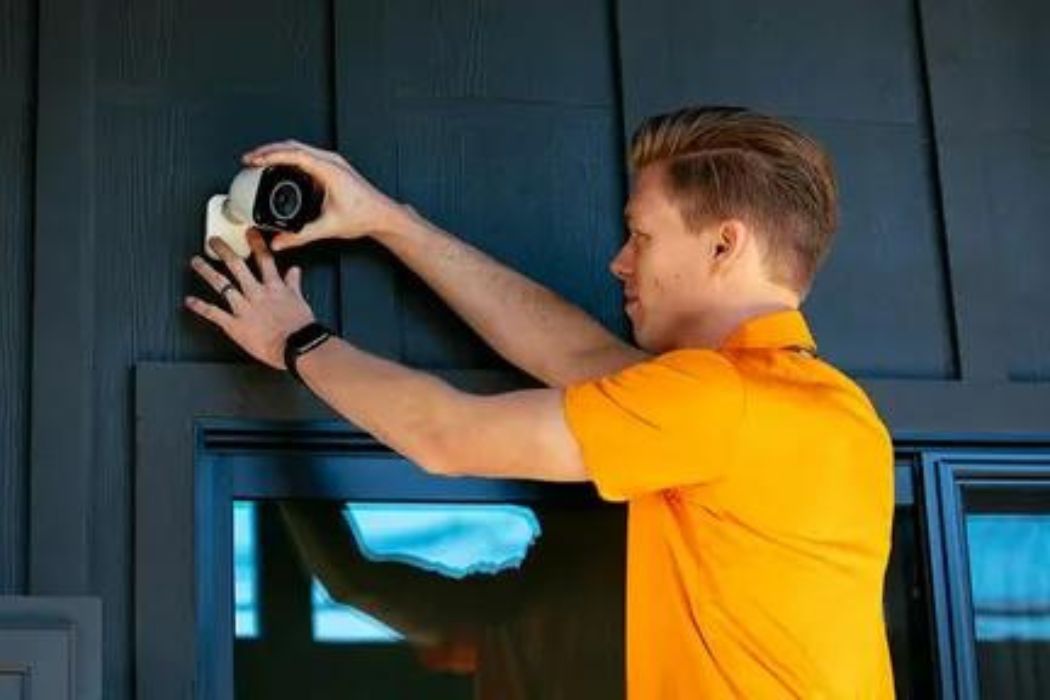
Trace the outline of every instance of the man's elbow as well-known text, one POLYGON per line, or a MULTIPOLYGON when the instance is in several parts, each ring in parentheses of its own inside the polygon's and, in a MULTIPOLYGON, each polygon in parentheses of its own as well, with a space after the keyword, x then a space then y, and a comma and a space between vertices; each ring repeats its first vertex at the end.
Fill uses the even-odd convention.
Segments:
POLYGON ((415 461, 428 474, 445 477, 457 477, 473 475, 469 462, 468 450, 462 449, 463 436, 452 436, 445 432, 434 431, 425 441, 419 456, 415 461))

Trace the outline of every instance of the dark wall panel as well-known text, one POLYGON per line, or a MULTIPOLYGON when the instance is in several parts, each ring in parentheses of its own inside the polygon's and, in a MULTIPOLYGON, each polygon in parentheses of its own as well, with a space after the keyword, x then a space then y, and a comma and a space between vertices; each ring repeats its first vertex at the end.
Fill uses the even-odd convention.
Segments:
POLYGON ((1050 58, 1050 5, 1040 0, 978 0, 961 8, 942 0, 922 0, 923 25, 930 58, 932 110, 937 129, 945 207, 959 314, 965 376, 991 380, 1050 381, 1050 313, 1046 301, 1050 294, 1050 238, 1047 234, 1050 206, 1050 58))
POLYGON ((978 1, 961 6, 948 0, 921 0, 923 35, 927 49, 931 107, 937 136, 945 219, 949 241, 954 294, 959 322, 961 363, 965 380, 1044 382, 1050 378, 1050 333, 1047 329, 1046 297, 1050 291, 1046 264, 1050 251, 1046 230, 1050 173, 1050 57, 1046 49, 1050 31, 1050 6, 1040 0, 978 1))
MULTIPOLYGON (((446 228, 582 306, 612 328, 623 332, 619 287, 606 268, 622 238, 622 158, 611 17, 606 3, 595 1, 567 3, 472 2, 456 3, 419 1, 341 3, 339 16, 340 96, 339 139, 344 155, 361 165, 367 176, 393 195, 408 202, 446 228)), ((391 328, 384 342, 374 342, 413 365, 432 367, 493 367, 499 360, 430 291, 395 262, 382 257, 385 293, 398 299, 368 321, 391 328)), ((364 292, 355 289, 355 269, 344 278, 344 306, 350 327, 364 292)))
MULTIPOLYGON (((110 1, 97 2, 98 66, 95 191, 97 240, 96 249, 95 449, 91 499, 94 516, 92 540, 93 589, 104 598, 107 698, 129 698, 131 675, 131 478, 133 438, 132 366, 141 359, 251 361, 218 330, 185 310, 181 299, 189 292, 216 299, 188 267, 190 256, 201 252, 206 197, 225 191, 244 151, 265 141, 292 137, 324 145, 332 143, 330 8, 325 4, 275 0, 225 3, 110 1)), ((304 291, 321 319, 336 322, 336 263, 330 251, 314 249, 281 258, 282 270, 292 258, 304 265, 304 291)))
MULTIPOLYGON (((1044 124, 1040 129, 1009 131, 995 135, 989 160, 991 217, 994 227, 989 233, 988 240, 1005 259, 1000 276, 988 270, 978 284, 984 288, 992 280, 1002 280, 1003 303, 1002 312, 1008 324, 1003 337, 1010 343, 1005 365, 1010 380, 1050 382, 1050 225, 1050 126, 1044 124)), ((1044 80, 1040 86, 1044 114, 1050 114, 1050 93, 1044 80)), ((1050 77, 1050 65, 1039 74, 1050 77)), ((1043 35, 1050 37, 1050 30, 1043 35)))
POLYGON ((952 378, 956 375, 951 312, 947 287, 915 11, 911 0, 856 4, 833 2, 782 3, 771 0, 690 2, 621 0, 619 6, 625 125, 630 133, 645 116, 690 104, 739 104, 784 117, 824 142, 838 167, 842 221, 832 254, 805 307, 825 356, 852 373, 872 377, 952 378))
POLYGON ((30 286, 32 265, 33 149, 33 115, 35 103, 36 4, 31 0, 12 0, 0 4, 0 173, 4 173, 0 196, 0 277, 3 281, 3 292, 0 296, 0 595, 22 593, 25 589, 27 532, 26 528, 29 389, 30 286))

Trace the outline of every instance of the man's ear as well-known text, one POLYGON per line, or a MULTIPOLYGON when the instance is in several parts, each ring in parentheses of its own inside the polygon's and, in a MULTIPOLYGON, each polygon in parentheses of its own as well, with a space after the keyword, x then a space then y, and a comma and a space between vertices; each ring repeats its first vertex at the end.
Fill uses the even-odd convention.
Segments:
POLYGON ((737 257, 744 246, 747 236, 747 227, 743 222, 737 219, 726 219, 719 223, 714 233, 712 249, 712 261, 717 264, 727 263, 737 257))

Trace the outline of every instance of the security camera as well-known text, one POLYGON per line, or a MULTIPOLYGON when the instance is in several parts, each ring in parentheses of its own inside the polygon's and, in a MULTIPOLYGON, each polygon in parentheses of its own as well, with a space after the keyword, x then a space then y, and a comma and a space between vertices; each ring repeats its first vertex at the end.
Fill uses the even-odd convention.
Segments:
POLYGON ((251 255, 246 233, 252 227, 265 231, 299 232, 306 224, 320 217, 324 198, 324 190, 313 178, 297 167, 286 164, 242 169, 234 178, 230 186, 228 195, 215 195, 208 199, 206 215, 205 252, 213 259, 218 259, 207 244, 212 237, 222 238, 242 259, 251 255))

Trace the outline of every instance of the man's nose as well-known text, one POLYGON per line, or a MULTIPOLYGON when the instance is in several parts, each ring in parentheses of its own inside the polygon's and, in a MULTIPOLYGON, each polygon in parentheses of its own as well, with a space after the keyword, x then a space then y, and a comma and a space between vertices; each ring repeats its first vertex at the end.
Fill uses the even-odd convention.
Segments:
POLYGON ((623 281, 630 272, 629 255, 628 247, 624 245, 610 263, 609 267, 612 274, 623 281))

